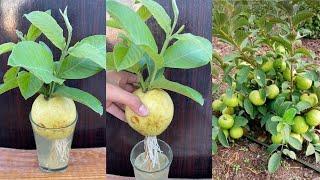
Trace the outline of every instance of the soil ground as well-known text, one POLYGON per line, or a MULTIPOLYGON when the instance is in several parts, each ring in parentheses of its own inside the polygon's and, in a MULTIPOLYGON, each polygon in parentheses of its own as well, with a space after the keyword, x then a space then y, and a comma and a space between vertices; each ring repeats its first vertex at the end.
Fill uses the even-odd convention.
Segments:
MULTIPOLYGON (((269 174, 267 171, 267 165, 269 156, 264 147, 252 142, 245 139, 243 139, 232 144, 231 148, 225 148, 220 146, 217 154, 212 156, 213 172, 213 179, 227 179, 244 180, 248 179, 253 180, 258 180, 262 179, 264 180, 275 179, 279 180, 304 179, 320 179, 320 174, 310 169, 299 163, 289 159, 282 162, 282 165, 277 172, 273 174, 269 174)), ((213 45, 215 49, 223 55, 231 53, 233 49, 228 45, 224 43, 220 42, 215 38, 212 38, 213 45)), ((320 40, 303 39, 303 45, 315 52, 317 56, 320 56, 320 40)), ((218 98, 220 94, 224 93, 226 86, 221 82, 222 74, 218 74, 220 75, 212 78, 213 83, 217 83, 221 84, 219 91, 214 98, 218 98)), ((320 63, 319 59, 316 60, 320 63)))

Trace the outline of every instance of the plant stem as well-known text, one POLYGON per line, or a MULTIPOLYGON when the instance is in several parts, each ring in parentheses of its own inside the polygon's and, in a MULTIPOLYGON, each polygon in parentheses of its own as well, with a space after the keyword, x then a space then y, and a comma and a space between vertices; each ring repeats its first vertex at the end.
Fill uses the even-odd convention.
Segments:
POLYGON ((143 92, 146 92, 147 90, 146 85, 144 81, 143 77, 141 73, 137 73, 137 74, 139 81, 141 87, 143 92))
POLYGON ((290 78, 291 82, 290 95, 290 99, 292 99, 294 85, 293 80, 293 64, 292 62, 290 66, 292 67, 290 67, 291 79, 290 78))

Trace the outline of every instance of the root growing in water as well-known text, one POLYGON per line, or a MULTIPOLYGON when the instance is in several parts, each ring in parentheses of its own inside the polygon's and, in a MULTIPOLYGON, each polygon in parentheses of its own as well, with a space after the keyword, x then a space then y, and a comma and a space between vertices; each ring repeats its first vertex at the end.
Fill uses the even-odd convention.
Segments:
POLYGON ((144 161, 143 164, 146 168, 146 170, 151 171, 157 167, 160 168, 159 154, 162 153, 162 152, 158 143, 156 136, 147 136, 144 140, 144 147, 146 156, 144 161))
POLYGON ((69 157, 69 152, 70 150, 69 145, 71 142, 66 138, 62 139, 58 139, 53 141, 49 156, 48 155, 47 163, 46 163, 48 168, 49 167, 53 168, 61 166, 61 164, 67 164, 69 157))

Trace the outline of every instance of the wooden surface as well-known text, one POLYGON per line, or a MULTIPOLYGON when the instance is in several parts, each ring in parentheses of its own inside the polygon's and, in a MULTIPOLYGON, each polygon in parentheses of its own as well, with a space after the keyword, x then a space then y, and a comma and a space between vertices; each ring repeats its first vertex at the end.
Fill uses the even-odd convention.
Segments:
MULTIPOLYGON (((63 28, 66 34, 66 28, 58 9, 63 9, 68 5, 68 13, 70 21, 73 27, 73 34, 72 45, 83 38, 95 34, 105 34, 105 0, 0 0, 0 44, 10 41, 16 42, 17 38, 15 34, 16 29, 26 33, 30 24, 27 19, 21 16, 34 10, 52 10, 52 14, 57 20, 59 25, 63 28)), ((28 116, 31 109, 33 98, 26 101, 22 98, 18 89, 16 89, 0 96, 0 147, 6 147, 24 149, 35 149, 35 144, 32 130, 28 116)), ((73 147, 105 147, 105 116, 100 117, 99 115, 83 105, 77 104, 79 118, 74 136, 73 147)), ((69 81, 68 85, 82 89, 93 94, 105 105, 105 72, 100 74, 85 80, 69 81)), ((7 63, 8 54, 0 56, 0 80, 8 68, 7 63)), ((40 39, 46 42, 54 51, 55 60, 60 55, 55 47, 44 38, 40 39)))
POLYGON ((0 180, 17 179, 26 179, 39 180, 43 179, 60 180, 83 179, 102 180, 106 179, 105 170, 106 160, 106 149, 104 148, 73 149, 71 150, 69 166, 65 172, 61 173, 44 173, 40 171, 38 164, 36 152, 35 150, 21 150, 5 148, 0 148, 0 180))
MULTIPOLYGON (((133 177, 126 177, 111 175, 107 174, 107 180, 135 180, 135 178, 133 177)), ((169 180, 188 180, 186 179, 178 179, 176 178, 172 179, 172 178, 169 180)), ((203 180, 212 180, 210 179, 201 179, 203 180)), ((190 180, 192 179, 187 179, 190 180)), ((196 179, 199 180, 200 180, 200 179, 196 179)))
MULTIPOLYGON (((204 96, 205 102, 203 107, 193 101, 175 93, 170 93, 175 105, 175 114, 172 123, 169 127, 159 138, 167 142, 173 148, 173 162, 170 171, 170 177, 189 178, 211 178, 211 114, 211 89, 210 66, 208 66, 192 70, 167 70, 166 76, 170 79, 192 87, 200 92, 204 96)), ((125 176, 132 176, 133 172, 129 158, 130 152, 134 145, 144 138, 135 132, 126 124, 116 119, 110 115, 107 115, 107 123, 106 127, 107 141, 108 162, 107 173, 125 176)), ((179 27, 183 24, 186 24, 185 32, 190 32, 207 38, 211 41, 211 14, 212 0, 177 0, 178 6, 180 10, 179 27)), ((162 44, 164 36, 157 24, 153 20, 149 23, 158 43, 162 44)), ((165 0, 158 0, 172 16, 171 1, 165 0)), ((112 49, 110 46, 106 49, 112 49)))

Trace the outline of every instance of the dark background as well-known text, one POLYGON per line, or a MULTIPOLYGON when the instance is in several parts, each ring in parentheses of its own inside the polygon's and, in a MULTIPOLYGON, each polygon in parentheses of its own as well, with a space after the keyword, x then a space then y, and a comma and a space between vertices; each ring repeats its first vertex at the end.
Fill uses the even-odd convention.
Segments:
MULTIPOLYGON (((175 114, 172 123, 169 127, 159 138, 167 142, 173 150, 173 155, 174 159, 170 171, 170 177, 191 178, 212 178, 211 161, 211 118, 212 114, 211 109, 211 86, 210 65, 201 68, 190 70, 167 70, 166 77, 170 79, 192 87, 197 90, 204 96, 205 102, 203 107, 199 105, 195 102, 181 95, 174 93, 170 93, 175 106, 175 114)), ((107 129, 106 133, 107 137, 107 173, 128 176, 133 176, 133 171, 129 159, 130 151, 136 143, 144 138, 134 131, 126 124, 107 114, 107 129)), ((187 25, 184 32, 190 32, 205 37, 211 41, 211 16, 212 0, 177 0, 180 13, 178 28, 183 24, 187 25)), ((151 20, 149 24, 156 38, 156 42, 160 42, 160 46, 164 40, 164 35, 156 22, 151 20)), ((172 17, 173 14, 171 6, 171 1, 165 0, 156 0, 161 3, 172 17)), ((111 50, 110 46, 106 49, 111 50)))
MULTIPOLYGON (((83 38, 95 34, 105 34, 105 11, 105 0, 0 0, 0 44, 11 41, 17 42, 17 37, 15 34, 15 28, 26 33, 30 24, 27 19, 22 16, 34 10, 40 10, 44 11, 50 9, 52 10, 52 15, 57 19, 58 23, 64 30, 65 35, 67 31, 63 20, 59 12, 59 8, 63 10, 68 5, 68 13, 71 24, 73 27, 73 32, 72 45, 83 38)), ((0 147, 18 148, 27 149, 34 149, 35 145, 31 125, 28 117, 34 97, 25 102, 18 89, 0 95, 0 147)), ((77 103, 77 108, 79 115, 78 121, 74 137, 73 148, 99 147, 104 147, 106 142, 105 135, 105 116, 100 116, 86 107, 77 103)), ((105 75, 102 71, 100 74, 85 80, 79 80, 66 83, 70 86, 76 87, 93 94, 105 105, 105 75)), ((7 59, 9 54, 0 56, 0 78, 2 78, 7 69, 7 59)), ((40 39, 46 42, 54 51, 55 60, 60 56, 58 49, 53 46, 44 36, 40 39)))

